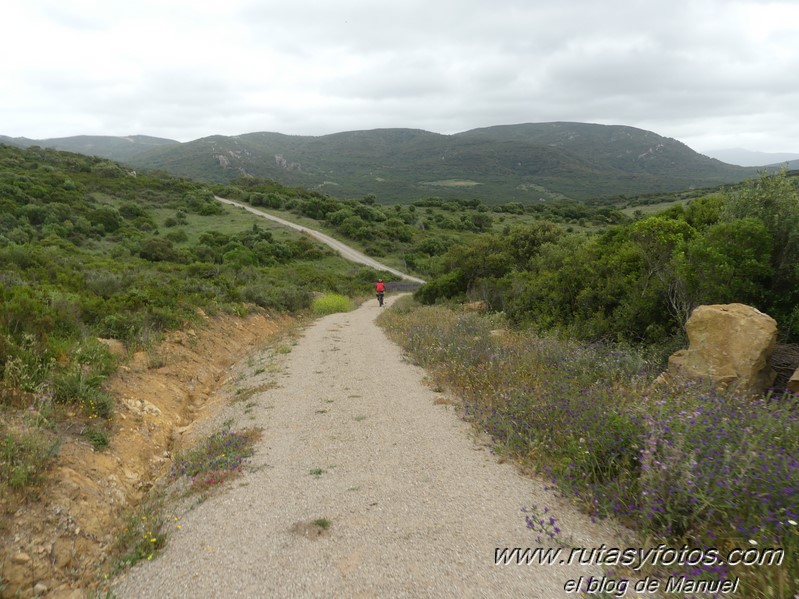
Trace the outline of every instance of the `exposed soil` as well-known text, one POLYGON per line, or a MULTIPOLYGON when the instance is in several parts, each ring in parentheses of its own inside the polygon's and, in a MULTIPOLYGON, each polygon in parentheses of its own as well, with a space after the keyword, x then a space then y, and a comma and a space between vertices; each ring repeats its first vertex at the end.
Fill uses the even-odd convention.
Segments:
POLYGON ((79 435, 81 424, 61 447, 37 499, 20 503, 17 497, 0 497, 0 597, 83 597, 98 584, 98 573, 105 569, 115 540, 128 515, 169 466, 172 451, 179 449, 197 425, 221 408, 225 400, 219 393, 232 365, 291 324, 291 319, 259 313, 243 319, 231 316, 204 317, 205 326, 173 333, 151 353, 135 352, 105 386, 116 399, 109 447, 101 452, 79 435))

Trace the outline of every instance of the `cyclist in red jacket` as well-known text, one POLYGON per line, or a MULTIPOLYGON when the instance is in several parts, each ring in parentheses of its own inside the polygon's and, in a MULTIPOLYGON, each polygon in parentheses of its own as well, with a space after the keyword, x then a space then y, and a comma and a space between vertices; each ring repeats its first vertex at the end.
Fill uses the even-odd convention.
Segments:
POLYGON ((384 296, 385 290, 385 285, 382 279, 378 279, 378 281, 375 286, 376 295, 378 300, 379 306, 383 307, 384 296))

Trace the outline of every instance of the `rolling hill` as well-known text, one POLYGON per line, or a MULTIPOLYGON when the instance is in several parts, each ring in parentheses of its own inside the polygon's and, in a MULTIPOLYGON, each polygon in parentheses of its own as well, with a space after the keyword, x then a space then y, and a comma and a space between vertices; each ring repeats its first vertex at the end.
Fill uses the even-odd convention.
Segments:
POLYGON ((24 148, 36 145, 44 147, 87 155, 108 158, 122 162, 129 162, 136 156, 161 146, 176 145, 180 143, 174 140, 141 135, 123 137, 107 136, 78 136, 37 140, 22 137, 14 138, 0 135, 0 142, 10 145, 24 148))
POLYGON ((794 169, 799 167, 799 154, 783 152, 779 153, 753 151, 740 148, 711 150, 703 152, 707 155, 733 165, 750 166, 769 166, 782 165, 787 163, 789 167, 794 169))
POLYGON ((733 166, 700 154, 678 141, 632 127, 560 122, 496 126, 447 135, 412 129, 383 129, 345 132, 322 136, 293 136, 268 132, 231 136, 212 136, 184 143, 156 138, 108 138, 106 144, 97 138, 83 138, 68 148, 63 144, 80 138, 61 138, 59 148, 85 153, 94 153, 141 168, 157 169, 181 176, 224 183, 245 175, 272 179, 287 185, 299 185, 341 197, 362 197, 372 193, 382 202, 407 202, 431 196, 441 197, 478 198, 489 204, 516 201, 526 203, 561 197, 583 200, 592 198, 657 193, 736 182, 755 175, 755 169, 733 166))

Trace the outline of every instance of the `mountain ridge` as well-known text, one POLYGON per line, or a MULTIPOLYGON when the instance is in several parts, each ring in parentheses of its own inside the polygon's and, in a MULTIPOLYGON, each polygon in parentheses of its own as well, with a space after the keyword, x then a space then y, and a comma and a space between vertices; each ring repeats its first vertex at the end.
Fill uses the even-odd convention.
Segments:
POLYGON ((83 135, 36 140, 24 137, 11 137, 0 135, 0 142, 24 148, 36 145, 44 147, 87 155, 94 155, 122 162, 126 162, 138 154, 146 152, 158 146, 181 144, 177 140, 144 135, 112 136, 83 135))
POLYGON ((681 142, 630 126, 567 122, 487 126, 454 134, 440 134, 419 129, 387 128, 348 131, 318 136, 289 135, 275 132, 255 132, 232 136, 214 135, 183 143, 144 136, 105 139, 99 136, 42 140, 38 144, 103 156, 140 168, 163 170, 176 175, 215 182, 229 182, 244 175, 272 179, 287 185, 297 185, 342 197, 362 197, 372 194, 380 201, 405 203, 430 196, 443 197, 478 198, 493 204, 514 201, 526 203, 562 197, 583 200, 594 198, 655 193, 733 183, 755 175, 754 169, 730 165, 698 153, 681 142))
POLYGON ((744 166, 773 166, 788 163, 793 168, 799 167, 799 152, 766 152, 754 151, 743 148, 727 148, 723 149, 708 150, 701 153, 718 159, 729 164, 744 166))

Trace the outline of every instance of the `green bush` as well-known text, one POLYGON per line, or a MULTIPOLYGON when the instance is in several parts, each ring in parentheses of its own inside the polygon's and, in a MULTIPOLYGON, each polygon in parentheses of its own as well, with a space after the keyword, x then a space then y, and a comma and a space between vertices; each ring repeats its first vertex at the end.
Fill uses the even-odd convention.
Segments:
POLYGON ((101 451, 107 448, 109 444, 109 440, 107 432, 101 428, 93 427, 89 427, 83 431, 83 435, 92 445, 96 450, 101 451))
POLYGON ((325 315, 342 312, 348 312, 355 309, 355 303, 348 297, 338 294, 327 294, 313 299, 311 307, 313 312, 318 315, 325 315))
POLYGON ((102 344, 95 342, 78 346, 72 362, 67 365, 52 371, 50 383, 52 387, 54 402, 69 405, 79 405, 89 418, 110 418, 113 411, 113 398, 102 390, 101 386, 106 377, 113 369, 114 363, 113 358, 102 344))
POLYGON ((311 303, 311 295, 308 291, 295 287, 280 285, 276 286, 268 283, 257 283, 245 286, 242 290, 242 300, 252 303, 262 308, 281 311, 298 311, 308 308, 311 303))
POLYGON ((418 289, 414 294, 415 299, 424 304, 433 304, 442 299, 447 299, 456 298, 465 294, 467 290, 467 281, 463 274, 460 270, 456 270, 441 276, 427 283, 418 289))

